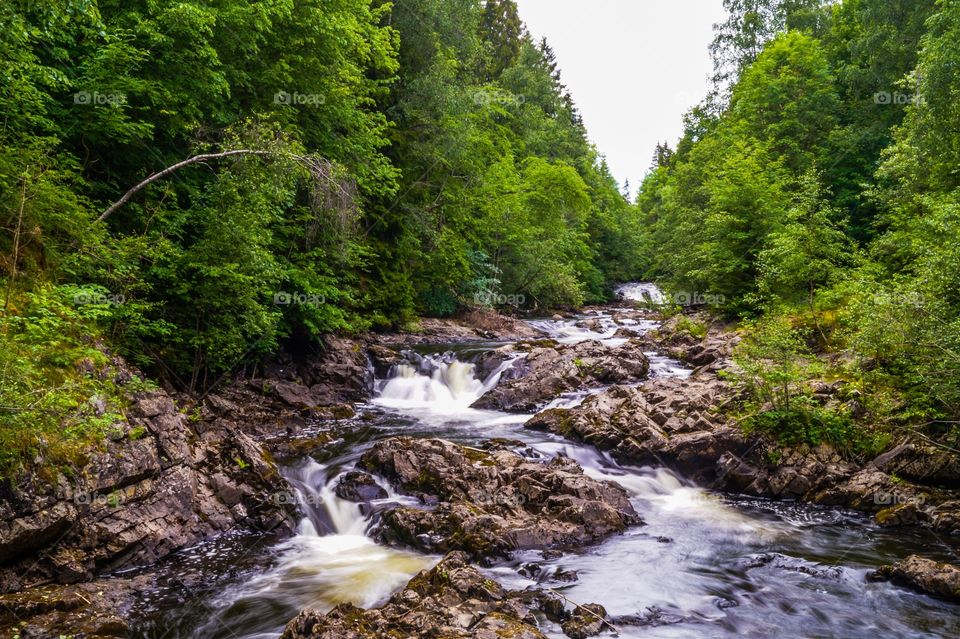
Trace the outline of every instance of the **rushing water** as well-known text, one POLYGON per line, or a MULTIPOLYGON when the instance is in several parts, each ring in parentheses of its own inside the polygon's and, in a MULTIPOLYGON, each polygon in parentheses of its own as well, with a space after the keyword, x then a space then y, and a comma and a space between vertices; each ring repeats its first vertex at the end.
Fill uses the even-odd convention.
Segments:
MULTIPOLYGON (((628 491, 645 524, 599 544, 573 550, 556 559, 545 560, 538 552, 525 552, 488 570, 511 588, 554 587, 576 602, 601 602, 616 619, 622 637, 959 637, 960 619, 954 606, 884 583, 866 582, 867 570, 919 550, 932 557, 950 557, 955 551, 930 533, 880 530, 861 515, 813 506, 716 495, 690 484, 666 469, 623 467, 599 451, 521 427, 530 416, 469 408, 474 401, 493 387, 516 360, 506 361, 484 379, 478 379, 473 359, 492 344, 462 344, 448 348, 435 345, 411 354, 378 384, 377 398, 361 408, 367 436, 342 445, 340 452, 325 460, 304 459, 284 471, 304 516, 296 537, 279 543, 263 543, 265 539, 229 538, 194 548, 167 564, 170 574, 202 573, 188 594, 179 578, 157 591, 141 612, 145 634, 156 637, 263 639, 277 637, 285 624, 306 606, 325 610, 345 601, 368 607, 380 604, 417 572, 440 558, 379 546, 367 535, 370 523, 358 505, 341 500, 332 492, 337 480, 375 440, 398 434, 444 438, 471 445, 498 436, 524 442, 525 454, 547 459, 560 454, 576 459, 589 475, 617 482, 628 491), (578 580, 567 581, 574 570, 578 580)), ((597 339, 615 348, 625 338, 613 336, 621 326, 647 331, 655 325, 644 320, 615 319, 618 309, 607 309, 563 320, 540 320, 531 323, 563 343, 597 339), (598 320, 594 331, 583 321, 598 320)), ((651 375, 687 376, 690 372, 677 362, 652 354, 651 375)), ((649 283, 622 286, 622 297, 662 302, 661 293, 649 283)), ((411 500, 391 491, 387 498, 371 505, 371 510, 411 500)), ((575 393, 556 399, 551 406, 575 405, 587 394, 575 393)), ((548 622, 542 630, 551 637, 565 636, 548 622)))

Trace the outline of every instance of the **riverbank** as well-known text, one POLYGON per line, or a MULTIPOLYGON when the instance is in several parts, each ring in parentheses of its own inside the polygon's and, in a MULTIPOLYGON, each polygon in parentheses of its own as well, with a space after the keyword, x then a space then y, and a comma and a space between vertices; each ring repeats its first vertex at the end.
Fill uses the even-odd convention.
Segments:
MULTIPOLYGON (((256 531, 255 537, 290 550, 269 561, 302 565, 302 543, 332 546, 336 538, 375 551, 366 531, 392 552, 394 590, 365 592, 359 581, 353 593, 329 596, 292 594, 271 604, 288 610, 284 624, 314 600, 332 608, 340 596, 373 609, 423 566, 406 548, 425 553, 428 566, 448 551, 461 550, 494 569, 534 551, 544 556, 524 562, 507 582, 540 574, 554 589, 580 580, 563 567, 585 549, 635 542, 644 529, 671 528, 648 502, 651 489, 677 495, 708 495, 664 476, 652 482, 628 469, 645 466, 668 469, 697 483, 731 493, 857 508, 875 514, 882 525, 923 525, 950 534, 953 493, 941 490, 935 503, 927 485, 905 481, 879 463, 903 463, 902 453, 860 467, 825 449, 788 451, 775 458, 770 442, 743 433, 723 409, 736 399, 736 391, 723 377, 738 335, 717 323, 701 336, 680 335, 668 325, 657 334, 653 315, 643 309, 618 305, 586 311, 580 316, 527 323, 509 319, 478 322, 430 321, 422 333, 331 340, 318 360, 280 362, 255 377, 239 380, 179 412, 161 395, 146 399, 137 416, 159 448, 165 441, 160 424, 172 422, 187 442, 191 459, 218 459, 220 464, 192 464, 200 486, 210 487, 213 505, 255 499, 270 512, 288 515, 273 531, 249 519, 226 520, 221 529, 188 528, 151 556, 126 549, 112 559, 93 561, 83 574, 47 573, 47 581, 81 582, 74 586, 47 585, 0 598, 10 628, 33 628, 20 636, 48 636, 78 628, 89 636, 125 636, 146 614, 136 604, 151 593, 172 588, 155 572, 141 570, 170 552, 227 531, 256 531), (220 446, 241 437, 249 452, 243 458, 220 446), (297 509, 309 516, 295 532, 289 514, 297 509), (141 567, 139 574, 103 579, 126 567, 141 567), (254 476, 271 479, 254 489, 247 475, 255 466, 254 476), (611 462, 594 456, 593 448, 610 452, 611 462), (304 455, 324 462, 303 467, 304 455), (567 441, 584 442, 588 448, 568 448, 567 441), (346 472, 369 472, 348 482, 346 472)), ((247 585, 232 592, 212 568, 209 574, 182 581, 181 591, 216 590, 229 603, 214 605, 213 626, 235 622, 232 600, 256 607, 260 591, 247 585)), ((157 508, 156 491, 114 503, 108 498, 78 529, 93 529, 108 517, 127 518, 130 531, 143 530, 144 520, 130 518, 141 507, 157 508)), ((33 547, 31 557, 42 561, 72 552, 86 557, 85 547, 51 539, 33 547)), ((547 606, 558 628, 578 615, 576 605, 547 606)), ((305 612, 315 625, 367 614, 338 608, 333 618, 305 612)), ((476 613, 458 632, 480 631, 475 622, 503 612, 492 607, 476 613)), ((535 606, 515 618, 525 624, 547 614, 535 606)), ((625 616, 614 603, 592 596, 581 600, 609 606, 613 617, 625 616)), ((653 535, 652 544, 680 544, 673 533, 653 535)), ((757 567, 804 565, 776 558, 757 562, 757 567)), ((391 614, 382 613, 373 635, 391 628, 391 614)), ((269 579, 303 579, 267 568, 269 579)), ((117 447, 114 456, 136 460, 127 447, 117 447)), ((323 562, 314 568, 319 576, 337 569, 323 562)), ((370 560, 347 554, 360 570, 370 560)), ((202 509, 193 520, 208 525, 211 520, 202 509)), ((627 619, 635 625, 653 623, 652 618, 627 619)), ((8 574, 29 574, 27 563, 8 574)), ((263 570, 247 566, 249 580, 263 570)), ((172 484, 169 499, 183 497, 172 484)), ((195 636, 220 636, 209 628, 195 636)), ((6 530, 23 530, 16 520, 6 530)), ((630 552, 643 557, 645 545, 630 552)), ((949 543, 935 552, 948 555, 949 543)))

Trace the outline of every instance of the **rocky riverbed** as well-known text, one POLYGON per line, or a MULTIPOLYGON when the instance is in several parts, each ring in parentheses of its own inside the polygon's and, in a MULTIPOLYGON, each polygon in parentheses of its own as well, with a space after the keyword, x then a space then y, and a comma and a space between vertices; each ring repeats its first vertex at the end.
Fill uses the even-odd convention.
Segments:
MULTIPOLYGON (((725 377, 739 336, 733 328, 714 321, 703 339, 676 330, 676 319, 658 328, 653 314, 625 302, 576 315, 528 322, 479 313, 459 321, 428 320, 419 334, 330 338, 318 353, 282 359, 199 400, 158 391, 135 397, 120 435, 91 456, 78 474, 18 477, 0 492, 0 630, 19 636, 348 637, 588 636, 617 627, 623 636, 723 636, 762 631, 770 623, 803 637, 804 614, 833 618, 812 622, 859 636, 844 599, 868 594, 893 611, 862 628, 886 636, 957 636, 960 624, 948 599, 955 598, 960 472, 957 458, 924 441, 904 439, 874 460, 851 460, 826 447, 786 449, 742 432, 729 409, 739 392, 725 377), (779 610, 773 622, 759 611, 778 598, 799 601, 797 610, 779 610), (831 598, 806 595, 808 587, 834 593, 831 598)), ((824 384, 822 401, 835 401, 836 388, 824 384)))

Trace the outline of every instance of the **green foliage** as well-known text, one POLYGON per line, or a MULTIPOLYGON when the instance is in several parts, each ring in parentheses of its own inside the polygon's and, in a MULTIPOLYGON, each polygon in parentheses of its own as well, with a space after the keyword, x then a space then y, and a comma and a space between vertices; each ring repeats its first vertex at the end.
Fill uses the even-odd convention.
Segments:
POLYGON ((785 446, 829 444, 836 448, 859 454, 875 454, 881 451, 887 440, 869 432, 865 427, 855 422, 845 405, 829 408, 816 401, 810 392, 809 381, 823 377, 828 369, 807 347, 808 338, 786 318, 774 316, 746 327, 748 334, 733 357, 741 370, 736 379, 748 393, 748 400, 739 422, 746 432, 762 432, 785 446))
POLYGON ((777 317, 748 326, 748 335, 735 355, 735 361, 743 372, 741 381, 760 406, 769 406, 772 410, 790 414, 796 407, 796 398, 803 395, 802 387, 805 381, 821 372, 821 365, 806 348, 802 337, 786 318, 777 317))
POLYGON ((703 339, 708 334, 708 326, 704 322, 682 315, 676 323, 675 332, 688 335, 697 339, 703 339))
POLYGON ((290 345, 315 345, 323 334, 409 326, 420 312, 446 316, 477 305, 571 306, 607 297, 612 283, 639 275, 638 219, 589 142, 548 44, 529 39, 513 0, 434 0, 398 5, 360 0, 287 2, 58 0, 46 3, 11 2, 0 9, 0 106, 5 114, 0 137, 0 263, 4 280, 4 321, 19 321, 12 297, 56 282, 64 290, 95 290, 114 303, 95 319, 111 347, 152 374, 183 390, 201 392, 238 367, 290 345), (101 212, 144 178, 195 155, 243 149, 255 152, 183 167, 143 188, 105 221, 96 221, 101 212))
POLYGON ((769 234, 765 248, 758 255, 758 288, 762 296, 777 303, 791 305, 806 303, 810 310, 815 311, 816 290, 834 285, 840 275, 841 268, 850 263, 851 244, 839 225, 839 214, 825 202, 818 176, 808 173, 803 176, 799 191, 781 226, 769 234))
POLYGON ((137 384, 117 381, 123 378, 98 335, 115 310, 115 304, 104 289, 96 287, 43 287, 31 293, 14 292, 9 299, 8 314, 0 319, 0 472, 11 473, 19 465, 37 462, 44 465, 77 464, 87 446, 101 441, 107 432, 123 419, 127 392, 139 389, 137 384))
POLYGON ((789 442, 828 442, 866 451, 877 447, 898 427, 922 427, 937 432, 960 416, 960 254, 952 240, 960 231, 958 104, 960 53, 960 5, 948 0, 849 0, 839 3, 732 0, 724 3, 730 14, 712 47, 716 71, 714 94, 687 115, 685 134, 673 152, 658 146, 657 160, 638 194, 637 207, 645 223, 639 242, 650 277, 662 279, 669 288, 725 297, 725 312, 759 319, 738 356, 753 400, 749 424, 789 442), (825 364, 858 390, 854 401, 878 427, 868 433, 839 404, 824 406, 811 400, 807 383, 824 374, 825 364))

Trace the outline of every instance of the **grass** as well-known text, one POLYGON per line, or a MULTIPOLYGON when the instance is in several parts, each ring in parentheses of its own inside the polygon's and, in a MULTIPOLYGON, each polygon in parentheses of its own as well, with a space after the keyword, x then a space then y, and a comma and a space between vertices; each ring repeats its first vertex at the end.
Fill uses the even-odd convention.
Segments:
MULTIPOLYGON (((100 343, 97 317, 105 310, 98 304, 77 304, 75 290, 46 286, 32 292, 22 292, 13 296, 5 312, 0 318, 0 475, 9 476, 18 470, 38 467, 78 468, 84 464, 86 452, 100 446, 110 434, 126 430, 124 412, 130 392, 148 388, 139 378, 122 375, 118 364, 100 343)), ((144 433, 130 432, 131 439, 141 437, 144 433)))

